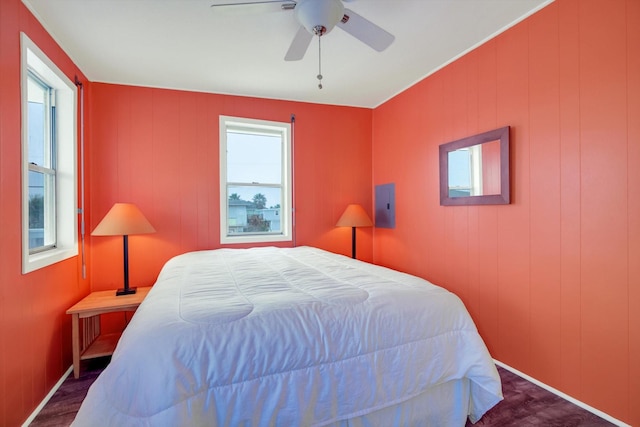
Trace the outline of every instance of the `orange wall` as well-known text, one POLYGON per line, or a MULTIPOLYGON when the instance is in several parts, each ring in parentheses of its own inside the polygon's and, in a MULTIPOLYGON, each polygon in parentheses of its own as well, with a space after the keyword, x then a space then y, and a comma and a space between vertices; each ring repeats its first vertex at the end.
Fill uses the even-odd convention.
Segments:
MULTIPOLYGON (((154 235, 130 236, 130 277, 132 286, 151 285, 162 266, 171 256, 187 251, 220 247, 219 214, 219 114, 288 122, 292 113, 296 116, 294 132, 294 161, 296 245, 312 245, 346 255, 350 254, 350 229, 336 228, 335 224, 348 203, 359 203, 367 207, 372 205, 371 184, 371 124, 372 110, 169 90, 105 84, 91 84, 91 160, 92 230, 114 202, 135 202, 158 231, 154 235)), ((92 237, 91 241, 92 289, 112 289, 122 284, 122 238, 92 237)), ((372 229, 360 229, 358 233, 359 258, 372 260, 372 229)))
MULTIPOLYGON (((296 244, 316 246, 347 255, 350 251, 350 230, 335 227, 335 223, 349 202, 371 207, 371 110, 280 101, 89 83, 85 82, 86 95, 87 231, 91 231, 115 201, 136 202, 159 232, 149 236, 131 236, 130 241, 131 286, 152 285, 161 266, 169 257, 186 251, 219 247, 218 178, 218 116, 222 114, 285 121, 295 114, 295 176, 296 244)), ((71 321, 65 311, 91 290, 112 289, 122 285, 122 239, 88 236, 87 255, 91 282, 81 279, 81 260, 77 257, 27 275, 21 275, 20 192, 21 173, 19 32, 23 31, 71 78, 83 75, 43 29, 19 0, 1 0, 0 5, 0 379, 0 426, 19 426, 31 413, 71 364, 71 321)), ((358 230, 359 258, 372 261, 372 229, 358 230)), ((121 320, 110 317, 106 323, 107 329, 118 328, 121 320)))
MULTIPOLYGON (((159 233, 130 238, 131 285, 152 284, 163 261, 180 252, 218 246, 218 114, 287 121, 291 113, 297 114, 295 140, 297 244, 313 245, 344 254, 350 253, 350 230, 333 227, 347 203, 355 202, 372 207, 372 184, 396 183, 397 228, 358 231, 358 257, 421 275, 461 295, 495 357, 563 391, 633 425, 640 425, 640 200, 636 195, 640 182, 640 72, 640 3, 636 0, 560 0, 374 110, 102 84, 87 84, 88 231, 92 229, 115 201, 137 202, 159 233), (512 126, 512 204, 508 206, 439 207, 438 144, 505 125, 512 126)), ((18 0, 1 0, 0 5, 0 369, 0 425, 20 425, 71 364, 70 320, 64 311, 89 291, 89 283, 81 279, 78 258, 24 276, 20 275, 20 165, 19 31, 24 31, 71 77, 81 74, 18 0)), ((91 289, 111 289, 121 285, 121 244, 119 238, 90 238, 89 252, 91 289)))
POLYGON ((73 82, 75 74, 82 80, 82 74, 27 10, 19 0, 0 0, 0 426, 21 425, 72 363, 71 348, 71 321, 64 311, 90 291, 88 281, 81 280, 80 259, 73 258, 25 275, 21 274, 21 123, 20 96, 20 31, 25 32, 73 82))
POLYGON ((396 182, 397 228, 374 231, 374 261, 422 276, 457 293, 465 302, 495 358, 634 426, 640 423, 640 167, 640 2, 636 0, 559 0, 374 110, 373 139, 374 185, 396 182), (438 177, 438 145, 506 125, 511 125, 512 204, 507 206, 446 207, 439 206, 438 177))

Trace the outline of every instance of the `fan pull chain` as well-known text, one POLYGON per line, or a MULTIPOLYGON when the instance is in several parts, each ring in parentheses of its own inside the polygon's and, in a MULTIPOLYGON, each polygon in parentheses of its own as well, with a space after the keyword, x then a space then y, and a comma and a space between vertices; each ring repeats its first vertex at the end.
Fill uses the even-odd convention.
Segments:
POLYGON ((324 88, 323 87, 322 82, 323 75, 322 77, 321 68, 321 36, 318 36, 318 40, 319 48, 318 50, 319 54, 319 72, 317 76, 318 82, 319 80, 318 87, 320 89, 324 88))

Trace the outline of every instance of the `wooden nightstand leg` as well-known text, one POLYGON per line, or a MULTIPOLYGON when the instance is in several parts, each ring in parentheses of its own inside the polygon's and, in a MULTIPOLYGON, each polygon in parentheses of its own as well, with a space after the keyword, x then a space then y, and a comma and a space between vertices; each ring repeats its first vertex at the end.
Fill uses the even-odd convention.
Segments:
POLYGON ((72 314, 72 344, 73 360, 73 364, 74 378, 79 378, 80 368, 80 354, 81 348, 79 328, 79 314, 72 314))

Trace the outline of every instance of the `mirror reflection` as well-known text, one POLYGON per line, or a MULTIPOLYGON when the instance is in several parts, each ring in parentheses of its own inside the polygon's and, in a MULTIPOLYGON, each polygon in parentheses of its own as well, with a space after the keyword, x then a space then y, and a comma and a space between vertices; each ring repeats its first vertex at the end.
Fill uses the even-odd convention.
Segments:
POLYGON ((448 153, 448 185, 449 197, 461 197, 500 194, 500 150, 499 139, 481 144, 477 144, 452 151, 448 153))

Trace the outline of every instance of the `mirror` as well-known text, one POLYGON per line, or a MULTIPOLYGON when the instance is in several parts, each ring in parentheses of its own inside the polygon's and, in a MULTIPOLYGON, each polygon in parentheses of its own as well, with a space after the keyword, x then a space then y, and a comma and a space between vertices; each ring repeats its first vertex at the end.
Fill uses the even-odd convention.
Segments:
POLYGON ((469 205, 510 204, 509 167, 509 126, 487 132, 440 145, 439 149, 440 173, 440 205, 469 205))

